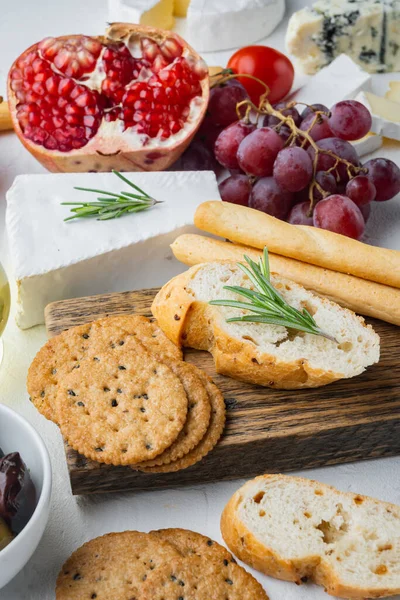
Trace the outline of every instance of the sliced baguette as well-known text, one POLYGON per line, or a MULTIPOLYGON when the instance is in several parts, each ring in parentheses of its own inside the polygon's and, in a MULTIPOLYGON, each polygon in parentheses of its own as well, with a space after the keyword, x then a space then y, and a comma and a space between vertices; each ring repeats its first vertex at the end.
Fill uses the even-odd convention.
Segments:
POLYGON ((279 579, 300 583, 310 580, 324 587, 329 594, 346 598, 378 598, 400 593, 400 507, 364 496, 341 492, 330 486, 306 479, 281 475, 265 475, 249 481, 235 493, 225 508, 221 520, 221 529, 223 537, 230 550, 245 563, 266 574, 279 579))
POLYGON ((218 262, 197 265, 173 279, 160 290, 153 303, 152 311, 162 329, 175 344, 210 351, 213 355, 217 372, 247 382, 283 389, 321 386, 343 378, 348 378, 362 373, 366 367, 379 360, 379 337, 370 326, 366 325, 362 318, 330 301, 316 295, 291 281, 273 274, 272 282, 289 304, 299 309, 307 308, 321 328, 336 339, 337 343, 322 337, 288 330, 282 326, 252 323, 227 323, 225 319, 245 313, 239 309, 210 305, 208 301, 225 298, 240 299, 237 295, 224 289, 224 285, 251 287, 250 281, 234 262, 218 262))

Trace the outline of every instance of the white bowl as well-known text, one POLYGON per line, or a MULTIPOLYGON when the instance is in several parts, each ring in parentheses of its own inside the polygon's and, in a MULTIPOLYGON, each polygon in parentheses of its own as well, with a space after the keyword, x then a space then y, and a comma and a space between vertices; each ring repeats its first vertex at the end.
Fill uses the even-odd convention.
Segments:
POLYGON ((48 452, 40 436, 30 424, 21 416, 6 406, 0 404, 0 447, 4 453, 19 452, 29 471, 36 490, 36 508, 31 518, 25 527, 0 553, 0 588, 4 587, 26 564, 33 554, 41 539, 48 520, 52 480, 51 464, 48 452))

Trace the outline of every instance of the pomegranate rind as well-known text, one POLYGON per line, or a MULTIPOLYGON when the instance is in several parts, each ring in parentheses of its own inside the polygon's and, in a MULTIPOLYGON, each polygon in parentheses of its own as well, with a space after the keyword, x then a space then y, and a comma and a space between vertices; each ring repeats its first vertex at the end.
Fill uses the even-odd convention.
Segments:
MULTIPOLYGON (((205 74, 199 81, 202 93, 198 103, 198 110, 188 128, 171 137, 168 144, 154 142, 149 146, 141 148, 132 148, 128 137, 112 133, 112 126, 103 121, 97 133, 81 148, 65 152, 47 149, 25 137, 17 117, 17 107, 18 101, 12 88, 10 75, 19 59, 38 47, 38 43, 31 46, 16 59, 10 70, 7 89, 11 118, 15 132, 26 149, 50 172, 107 172, 112 170, 127 171, 162 171, 173 165, 189 145, 203 121, 207 109, 209 97, 209 80, 205 63, 199 54, 178 34, 148 26, 125 23, 111 23, 104 36, 91 36, 104 44, 121 41, 125 42, 129 39, 147 37, 154 39, 157 43, 161 43, 167 38, 173 38, 184 48, 185 58, 189 58, 199 69, 203 69, 205 74)), ((61 36, 57 39, 68 40, 75 36, 61 36)))

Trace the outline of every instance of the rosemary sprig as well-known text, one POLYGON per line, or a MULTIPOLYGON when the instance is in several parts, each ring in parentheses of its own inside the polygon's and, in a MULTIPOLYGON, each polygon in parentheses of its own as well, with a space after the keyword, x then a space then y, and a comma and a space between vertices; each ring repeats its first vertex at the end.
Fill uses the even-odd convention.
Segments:
POLYGON ((98 220, 108 220, 118 218, 125 214, 140 212, 148 209, 161 202, 152 198, 140 188, 117 171, 113 170, 113 173, 135 190, 136 193, 126 192, 115 193, 103 190, 89 188, 77 187, 73 189, 98 194, 103 194, 103 197, 98 197, 96 202, 63 202, 62 205, 75 206, 71 210, 74 215, 63 220, 68 221, 78 218, 87 218, 98 217, 98 220))
POLYGON ((244 297, 248 302, 225 299, 209 301, 211 305, 227 306, 247 310, 252 314, 227 319, 227 322, 251 322, 273 324, 323 337, 337 343, 335 338, 321 330, 311 315, 305 308, 300 311, 286 303, 283 297, 272 285, 270 281, 270 272, 267 248, 264 248, 263 255, 259 260, 258 264, 246 255, 244 257, 248 265, 238 263, 239 268, 247 275, 257 291, 239 286, 224 286, 225 289, 244 297))

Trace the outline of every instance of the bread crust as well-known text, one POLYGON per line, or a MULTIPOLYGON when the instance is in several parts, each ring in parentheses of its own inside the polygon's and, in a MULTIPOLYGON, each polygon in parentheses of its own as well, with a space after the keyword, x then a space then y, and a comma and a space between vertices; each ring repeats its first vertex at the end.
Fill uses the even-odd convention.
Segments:
MULTIPOLYGON (((221 374, 250 383, 278 389, 297 389, 323 386, 343 378, 342 374, 333 371, 313 368, 305 358, 294 361, 285 361, 265 352, 261 352, 246 342, 232 337, 224 330, 221 314, 216 307, 196 300, 187 290, 191 281, 204 265, 200 264, 177 276, 163 287, 153 301, 152 311, 160 326, 169 339, 178 345, 208 351, 213 355, 216 371, 221 374)), ((330 302, 323 298, 321 302, 330 302)), ((364 323, 360 317, 360 322, 364 323)))
POLYGON ((244 245, 262 249, 266 246, 272 252, 308 263, 398 288, 400 288, 400 252, 368 245, 342 235, 314 227, 293 225, 251 208, 220 201, 211 201, 201 204, 196 210, 194 222, 198 228, 205 231, 244 245))
MULTIPOLYGON (((340 305, 357 313, 379 319, 400 326, 400 289, 367 280, 305 263, 294 259, 270 253, 269 256, 271 271, 288 278, 309 290, 317 294, 327 297, 340 305)), ((177 238, 171 247, 176 258, 190 267, 200 263, 222 260, 243 261, 244 253, 256 261, 261 254, 261 250, 193 234, 183 234, 177 238)))
MULTIPOLYGON (((323 586, 328 594, 344 598, 362 600, 366 598, 380 598, 400 594, 400 587, 396 589, 384 587, 372 590, 368 588, 344 585, 328 563, 321 556, 310 556, 303 560, 285 560, 276 552, 261 543, 239 518, 238 510, 248 488, 252 486, 256 481, 274 479, 296 479, 302 484, 313 485, 317 484, 321 488, 336 494, 338 490, 331 486, 303 478, 280 475, 262 475, 246 483, 231 497, 222 514, 220 523, 222 536, 229 549, 241 560, 255 569, 269 576, 279 579, 293 582, 299 585, 308 581, 312 581, 317 584, 323 586)), ((389 503, 381 502, 386 508, 398 510, 399 507, 389 503)), ((371 498, 357 494, 358 499, 369 500, 371 498)), ((346 495, 356 496, 356 494, 348 493, 342 493, 346 495)))

